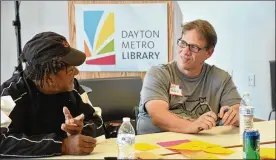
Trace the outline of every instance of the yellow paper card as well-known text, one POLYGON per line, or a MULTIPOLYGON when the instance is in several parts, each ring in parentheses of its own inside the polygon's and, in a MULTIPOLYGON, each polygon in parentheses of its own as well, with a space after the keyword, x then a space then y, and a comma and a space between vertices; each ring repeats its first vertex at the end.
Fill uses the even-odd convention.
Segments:
POLYGON ((203 154, 200 154, 192 155, 191 159, 219 159, 217 156, 207 153, 203 154))
POLYGON ((135 148, 136 150, 145 151, 152 150, 160 147, 152 145, 151 144, 143 143, 137 143, 135 144, 135 148))
POLYGON ((206 153, 202 151, 198 151, 184 150, 180 150, 180 153, 184 156, 191 159, 192 157, 192 155, 197 154, 206 153))
POLYGON ((226 148, 218 147, 211 147, 207 148, 205 148, 202 150, 209 153, 220 154, 230 154, 234 153, 234 151, 226 148))
POLYGON ((214 155, 207 153, 206 153, 203 151, 193 151, 184 150, 180 151, 183 156, 188 158, 191 159, 220 159, 214 155))
POLYGON ((263 159, 275 159, 275 148, 260 148, 260 157, 263 159))
POLYGON ((170 148, 168 149, 183 150, 195 150, 193 151, 203 150, 204 148, 215 147, 221 147, 218 145, 209 143, 197 140, 193 140, 189 142, 188 142, 173 146, 167 148, 170 148))
POLYGON ((220 145, 209 143, 197 140, 192 140, 191 143, 192 141, 194 145, 199 145, 203 147, 203 148, 214 147, 220 147, 220 145))
POLYGON ((181 150, 188 150, 197 151, 202 150, 202 147, 200 146, 193 145, 193 143, 187 142, 188 143, 184 143, 174 146, 168 147, 166 147, 170 149, 181 150))
POLYGON ((143 159, 163 159, 163 156, 149 152, 140 152, 135 154, 136 156, 136 158, 143 159))

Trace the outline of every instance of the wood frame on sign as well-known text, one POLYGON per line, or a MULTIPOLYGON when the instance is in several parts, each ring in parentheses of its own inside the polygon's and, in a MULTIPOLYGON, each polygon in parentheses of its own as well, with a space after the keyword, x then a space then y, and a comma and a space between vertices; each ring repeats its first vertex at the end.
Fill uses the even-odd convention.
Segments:
MULTIPOLYGON (((174 5, 173 1, 68 1, 69 24, 69 40, 72 47, 76 47, 76 35, 75 14, 75 4, 144 4, 151 3, 149 4, 160 3, 167 3, 168 5, 168 35, 168 60, 172 62, 173 56, 173 41, 174 43, 173 35, 174 31, 173 30, 173 17, 174 5)), ((104 72, 106 71, 98 72, 86 72, 82 71, 75 77, 78 79, 82 79, 101 78, 118 77, 135 76, 139 76, 143 79, 146 73, 147 72, 104 72)))

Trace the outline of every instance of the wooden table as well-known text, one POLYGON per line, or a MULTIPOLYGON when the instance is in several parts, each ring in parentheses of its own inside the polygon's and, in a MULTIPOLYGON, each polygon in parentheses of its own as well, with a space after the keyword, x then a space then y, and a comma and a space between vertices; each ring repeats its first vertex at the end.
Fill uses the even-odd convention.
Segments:
MULTIPOLYGON (((215 127, 210 130, 204 131, 197 134, 185 134, 169 132, 165 132, 152 134, 140 135, 136 136, 136 143, 145 143, 152 144, 156 145, 156 143, 164 141, 180 140, 189 139, 196 139, 212 143, 218 144, 224 147, 230 148, 235 147, 241 147, 239 136, 239 128, 231 126, 221 126, 219 127, 215 127)), ((77 156, 65 155, 57 157, 49 157, 47 158, 62 159, 104 159, 104 157, 116 157, 118 152, 117 150, 116 139, 112 138, 105 141, 97 145, 94 151, 90 155, 82 156, 77 156)), ((271 121, 254 122, 254 127, 259 130, 260 134, 260 144, 269 143, 275 144, 275 120, 271 121)), ((175 156, 183 156, 181 155, 169 155, 172 154, 176 154, 171 151, 161 147, 161 148, 150 151, 154 153, 163 155, 167 158, 172 158, 175 156)), ((241 152, 235 152, 231 158, 236 157, 240 157, 241 152)), ((239 150, 241 149, 237 148, 239 150)))
MULTIPOLYGON (((197 134, 185 134, 170 132, 165 132, 153 134, 140 135, 136 136, 136 142, 147 142, 147 143, 151 142, 156 143, 161 141, 165 141, 185 139, 196 139, 220 145, 224 147, 238 147, 243 145, 240 142, 239 132, 239 128, 238 127, 230 126, 222 126, 218 127, 215 127, 210 130, 206 130, 201 132, 197 134)), ((263 143, 274 143, 275 141, 275 120, 271 121, 254 122, 254 128, 258 129, 260 133, 260 142, 263 143)))
MULTIPOLYGON (((233 154, 227 155, 214 155, 221 159, 243 159, 243 151, 242 147, 237 147, 233 148, 230 148, 235 151, 233 154)), ((190 159, 180 154, 173 154, 175 155, 170 155, 164 156, 164 159, 190 159)), ((275 143, 271 143, 273 144, 266 144, 260 145, 260 148, 275 148, 275 143)))

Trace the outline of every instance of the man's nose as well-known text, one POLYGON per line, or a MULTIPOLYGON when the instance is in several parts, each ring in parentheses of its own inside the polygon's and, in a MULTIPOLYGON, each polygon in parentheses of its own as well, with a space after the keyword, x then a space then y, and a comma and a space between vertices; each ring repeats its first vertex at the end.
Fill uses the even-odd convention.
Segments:
POLYGON ((191 51, 189 50, 189 46, 184 47, 186 48, 182 48, 180 54, 184 56, 185 55, 191 55, 191 51))

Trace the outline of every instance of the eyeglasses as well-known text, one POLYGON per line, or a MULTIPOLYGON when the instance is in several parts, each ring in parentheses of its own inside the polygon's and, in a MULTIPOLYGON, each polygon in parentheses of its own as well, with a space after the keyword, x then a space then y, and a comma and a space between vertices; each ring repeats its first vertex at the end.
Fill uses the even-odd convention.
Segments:
POLYGON ((189 46, 189 50, 192 52, 196 53, 200 51, 201 50, 206 49, 209 47, 205 47, 201 48, 195 45, 189 44, 185 41, 180 38, 180 39, 177 40, 177 45, 182 48, 187 48, 185 47, 189 46))

